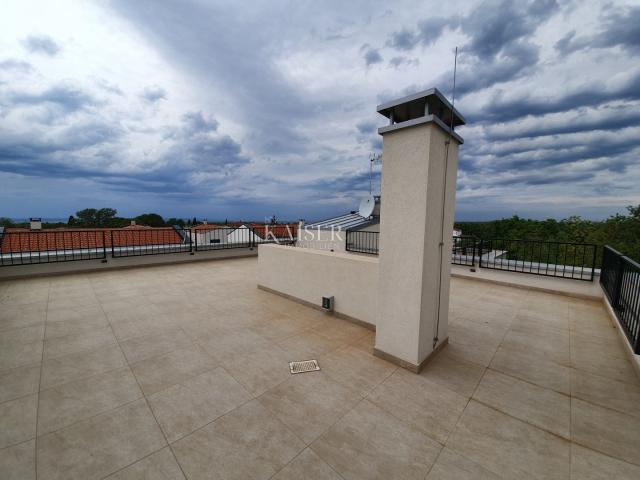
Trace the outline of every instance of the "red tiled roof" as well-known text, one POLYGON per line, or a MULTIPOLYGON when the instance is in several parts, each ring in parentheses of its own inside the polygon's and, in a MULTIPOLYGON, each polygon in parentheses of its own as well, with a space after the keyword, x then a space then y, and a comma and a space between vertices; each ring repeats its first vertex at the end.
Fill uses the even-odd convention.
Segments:
POLYGON ((116 247, 150 245, 177 244, 183 243, 182 237, 172 228, 155 228, 140 226, 132 226, 132 228, 120 229, 101 228, 87 229, 55 229, 36 231, 32 231, 28 229, 14 228, 5 229, 5 234, 2 239, 0 250, 3 253, 10 253, 44 251, 101 248, 105 246, 110 249, 112 244, 116 247))
POLYGON ((298 225, 296 224, 292 224, 288 225, 284 224, 273 225, 257 224, 249 224, 250 227, 259 237, 264 238, 269 234, 270 234, 276 238, 290 238, 290 236, 295 236, 297 231, 298 225))

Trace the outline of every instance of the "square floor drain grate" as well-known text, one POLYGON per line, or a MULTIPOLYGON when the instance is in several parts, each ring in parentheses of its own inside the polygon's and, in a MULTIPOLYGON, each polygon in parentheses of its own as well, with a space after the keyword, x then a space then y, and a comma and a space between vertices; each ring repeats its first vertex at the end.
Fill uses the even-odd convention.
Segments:
POLYGON ((319 371, 320 369, 317 360, 308 360, 304 361, 289 362, 290 370, 291 374, 303 373, 315 371, 319 371))

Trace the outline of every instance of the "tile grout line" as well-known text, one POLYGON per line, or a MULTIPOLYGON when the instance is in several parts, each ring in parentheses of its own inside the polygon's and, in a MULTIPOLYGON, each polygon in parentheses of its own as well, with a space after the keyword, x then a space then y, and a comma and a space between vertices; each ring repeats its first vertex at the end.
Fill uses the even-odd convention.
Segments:
POLYGON ((38 427, 40 399, 40 395, 44 365, 44 343, 46 336, 47 321, 49 306, 49 301, 51 290, 51 280, 48 281, 47 296, 47 301, 45 313, 45 323, 42 341, 42 354, 40 366, 40 371, 37 396, 36 419, 34 449, 34 458, 35 480, 37 480, 38 476, 38 427))

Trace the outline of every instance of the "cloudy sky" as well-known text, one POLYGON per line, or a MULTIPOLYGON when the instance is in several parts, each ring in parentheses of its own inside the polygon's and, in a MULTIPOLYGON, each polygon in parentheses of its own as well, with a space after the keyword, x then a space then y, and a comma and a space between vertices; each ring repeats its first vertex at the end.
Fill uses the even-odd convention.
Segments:
POLYGON ((6 0, 3 5, 0 33, 0 217, 65 217, 83 207, 113 207, 126 216, 152 211, 168 216, 259 219, 272 214, 284 219, 317 219, 353 209, 369 186, 369 153, 381 150, 376 128, 385 123, 374 107, 383 101, 434 86, 450 97, 454 47, 459 46, 456 106, 469 122, 458 131, 465 138, 458 175, 457 220, 490 219, 514 214, 542 218, 576 215, 601 219, 640 201, 640 2, 548 0, 522 1, 287 1, 139 0, 88 1, 6 0))

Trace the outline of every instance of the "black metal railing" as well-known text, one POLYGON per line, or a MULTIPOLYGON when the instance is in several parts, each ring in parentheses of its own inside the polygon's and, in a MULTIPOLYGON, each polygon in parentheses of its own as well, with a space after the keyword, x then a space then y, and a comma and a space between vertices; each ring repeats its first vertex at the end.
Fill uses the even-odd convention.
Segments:
POLYGON ((635 354, 640 354, 640 264, 625 256, 608 246, 604 246, 603 252, 600 279, 601 286, 633 349, 635 354))
POLYGON ((461 236, 457 237, 453 237, 452 246, 452 263, 457 265, 470 266, 475 266, 475 259, 478 254, 479 242, 477 238, 472 236, 461 236))
POLYGON ((250 227, 246 226, 236 227, 206 227, 192 230, 191 233, 193 240, 195 251, 204 251, 243 248, 253 248, 261 244, 277 243, 288 245, 295 244, 297 233, 296 227, 267 225, 250 227))
POLYGON ((129 229, 110 230, 110 245, 113 258, 178 253, 187 253, 192 251, 192 243, 187 229, 171 228, 133 228, 129 229))
POLYGON ((0 248, 0 266, 23 265, 87 260, 106 259, 106 236, 104 230, 62 230, 60 231, 30 231, 18 232, 4 231, 0 248))
POLYGON ((347 231, 346 233, 345 246, 346 250, 352 252, 379 255, 379 232, 361 231, 347 231))
POLYGON ((597 250, 597 246, 593 244, 504 239, 480 240, 479 267, 484 268, 523 273, 590 281, 594 278, 597 250))

